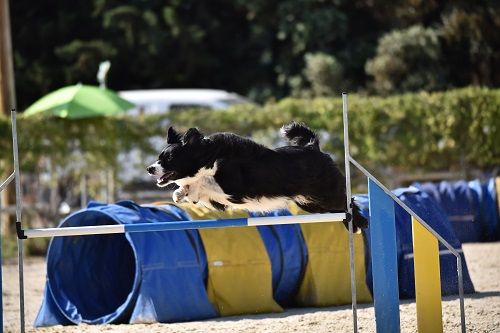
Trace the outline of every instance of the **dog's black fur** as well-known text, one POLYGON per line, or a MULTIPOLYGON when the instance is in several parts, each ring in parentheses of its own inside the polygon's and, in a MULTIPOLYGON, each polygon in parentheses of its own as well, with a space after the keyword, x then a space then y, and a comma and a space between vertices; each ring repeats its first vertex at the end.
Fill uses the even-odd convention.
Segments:
MULTIPOLYGON (((237 206, 249 201, 257 202, 263 198, 286 198, 297 203, 300 208, 311 213, 346 212, 345 178, 330 156, 320 151, 318 136, 304 125, 293 121, 282 128, 282 133, 291 145, 274 149, 270 149, 251 140, 231 133, 216 133, 205 137, 196 128, 191 128, 182 136, 171 127, 168 131, 167 146, 160 154, 157 163, 147 168, 149 173, 158 177, 158 186, 164 186, 189 177, 193 177, 203 168, 211 169, 216 166, 213 179, 228 198, 229 204, 210 199, 210 205, 222 211, 228 206, 237 206), (308 199, 306 200, 294 200, 299 197, 308 199)), ((360 215, 358 205, 353 206, 353 224, 355 229, 367 227, 367 220, 360 215)))

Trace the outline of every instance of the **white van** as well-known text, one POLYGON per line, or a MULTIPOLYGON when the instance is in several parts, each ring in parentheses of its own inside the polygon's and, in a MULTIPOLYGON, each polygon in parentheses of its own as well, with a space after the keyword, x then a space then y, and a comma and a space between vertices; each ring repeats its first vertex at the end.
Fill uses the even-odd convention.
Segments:
POLYGON ((135 108, 130 110, 129 114, 133 115, 148 114, 154 114, 167 112, 172 110, 193 109, 226 109, 233 105, 251 103, 243 97, 237 94, 221 90, 207 89, 153 89, 149 90, 138 90, 120 91, 119 95, 124 98, 135 104, 135 108))

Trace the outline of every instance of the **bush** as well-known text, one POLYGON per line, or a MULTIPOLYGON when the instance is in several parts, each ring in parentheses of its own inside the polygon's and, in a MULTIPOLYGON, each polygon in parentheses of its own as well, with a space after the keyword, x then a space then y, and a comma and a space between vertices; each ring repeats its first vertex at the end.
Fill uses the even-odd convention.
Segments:
POLYGON ((438 34, 435 30, 417 25, 405 30, 395 30, 388 33, 381 37, 378 43, 376 56, 367 62, 365 68, 367 74, 373 76, 374 80, 374 89, 379 92, 390 93, 407 91, 432 90, 443 88, 445 84, 445 72, 443 69, 441 45, 438 38, 438 34))
MULTIPOLYGON (((153 152, 149 139, 159 133, 166 133, 166 128, 160 128, 161 124, 157 116, 139 119, 125 118, 118 119, 108 118, 73 120, 55 118, 51 119, 32 118, 24 118, 20 115, 17 120, 20 166, 25 179, 32 179, 34 188, 41 186, 56 187, 61 186, 57 194, 78 198, 80 176, 87 175, 87 190, 90 197, 95 198, 103 198, 102 191, 106 182, 102 176, 105 172, 114 171, 113 175, 117 176, 122 166, 117 164, 117 157, 120 152, 126 152, 136 148, 146 153, 153 152), (43 175, 43 177, 28 178, 29 174, 43 175)), ((0 179, 4 179, 13 168, 12 163, 12 155, 10 118, 0 117, 0 179)), ((39 200, 43 192, 31 195, 31 200, 39 200)), ((120 184, 120 179, 115 179, 115 183, 120 184)))
MULTIPOLYGON (((349 96, 349 124, 352 156, 372 168, 391 166, 403 171, 458 170, 467 167, 486 169, 500 166, 500 89, 466 88, 447 92, 431 93, 425 92, 384 97, 349 96)), ((156 116, 141 118, 103 119, 74 121, 61 119, 45 120, 20 118, 18 122, 20 153, 23 171, 35 171, 38 162, 49 155, 55 167, 64 167, 70 164, 80 163, 93 171, 117 168, 116 156, 135 147, 146 152, 156 152, 157 147, 151 147, 148 138, 166 133, 165 123, 156 116)), ((314 129, 326 134, 321 142, 324 149, 343 156, 342 102, 340 98, 288 99, 262 106, 241 106, 222 112, 193 110, 170 113, 169 119, 182 130, 195 125, 207 133, 219 131, 231 131, 244 135, 252 135, 264 139, 275 136, 281 126, 292 120, 303 121, 314 129)), ((4 117, 0 119, 0 163, 3 173, 10 171, 11 151, 10 120, 4 117)))
MULTIPOLYGON (((391 166, 403 171, 458 170, 465 166, 486 169, 500 166, 500 89, 466 88, 446 92, 432 93, 425 92, 384 97, 367 97, 355 95, 349 95, 349 131, 352 155, 360 161, 372 167, 391 166)), ((277 103, 270 103, 261 108, 257 107, 241 107, 232 109, 226 112, 194 111, 172 114, 171 121, 186 127, 197 126, 207 132, 224 131, 232 131, 245 135, 250 135, 258 131, 277 131, 282 125, 292 120, 302 121, 317 130, 323 130, 330 134, 322 144, 326 150, 337 152, 341 157, 343 150, 342 98, 317 98, 315 99, 285 99, 277 103)))
POLYGON ((331 96, 342 91, 342 86, 343 70, 342 66, 335 57, 324 53, 319 53, 309 54, 311 53, 305 55, 305 64, 306 64, 304 72, 305 76, 311 85, 311 88, 314 96, 318 97, 323 96, 331 96))

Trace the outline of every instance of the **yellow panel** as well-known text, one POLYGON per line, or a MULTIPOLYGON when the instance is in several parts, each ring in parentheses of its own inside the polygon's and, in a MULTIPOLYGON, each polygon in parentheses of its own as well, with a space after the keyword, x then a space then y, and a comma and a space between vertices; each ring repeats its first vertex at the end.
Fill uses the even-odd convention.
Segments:
MULTIPOLYGON (((335 222, 333 223, 324 223, 302 224, 301 227, 308 250, 308 261, 305 274, 296 298, 297 303, 302 306, 327 306, 347 304, 351 303, 350 268, 348 237, 348 232, 342 223, 335 222)), ((357 302, 366 303, 373 301, 366 283, 363 239, 361 234, 354 234, 354 241, 356 285, 357 295, 357 302)), ((307 214, 296 207, 289 207, 294 214, 307 214)))
MULTIPOLYGON (((227 227, 229 228, 205 229, 199 230, 207 256, 208 264, 208 291, 209 298, 222 316, 252 313, 275 312, 282 312, 283 310, 273 299, 271 264, 264 244, 257 229, 253 227, 227 227)), ((193 219, 206 219, 229 218, 248 217, 248 212, 240 210, 229 210, 225 212, 215 211, 199 206, 181 204, 180 206, 188 212, 193 219)))
POLYGON ((417 221, 412 217, 413 244, 414 254, 415 282, 418 331, 422 333, 429 332, 443 332, 442 317, 441 292, 439 254, 438 240, 417 221))

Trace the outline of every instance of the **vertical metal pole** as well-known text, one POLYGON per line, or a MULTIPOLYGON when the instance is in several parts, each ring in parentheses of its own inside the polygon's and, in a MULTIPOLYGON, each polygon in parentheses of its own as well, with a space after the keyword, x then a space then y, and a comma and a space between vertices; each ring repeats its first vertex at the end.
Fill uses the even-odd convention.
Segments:
POLYGON ((1 238, 2 234, 2 200, 0 196, 0 333, 3 333, 3 289, 2 268, 2 242, 1 238))
POLYGON ((457 256, 457 263, 458 279, 459 295, 460 303, 461 325, 461 332, 464 333, 466 332, 465 313, 464 304, 464 300, 463 279, 463 272, 462 270, 461 255, 457 256))
MULTIPOLYGON (((13 150, 14 166, 15 178, 16 200, 16 223, 21 224, 21 213, 22 209, 21 204, 21 192, 20 173, 19 168, 18 147, 17 138, 16 115, 16 110, 11 110, 12 128, 13 150)), ((18 238, 18 257, 19 279, 19 286, 20 308, 20 325, 21 333, 25 332, 24 304, 24 289, 23 254, 23 246, 22 239, 18 238)))
MULTIPOLYGON (((344 140, 345 164, 346 194, 347 211, 350 215, 352 217, 351 196, 350 162, 348 127, 347 102, 347 94, 342 92, 343 114, 344 140)), ((351 286, 352 307, 353 317, 353 332, 358 333, 357 324, 357 302, 356 283, 354 250, 353 237, 353 218, 348 221, 349 233, 349 242, 350 264, 351 286)))

